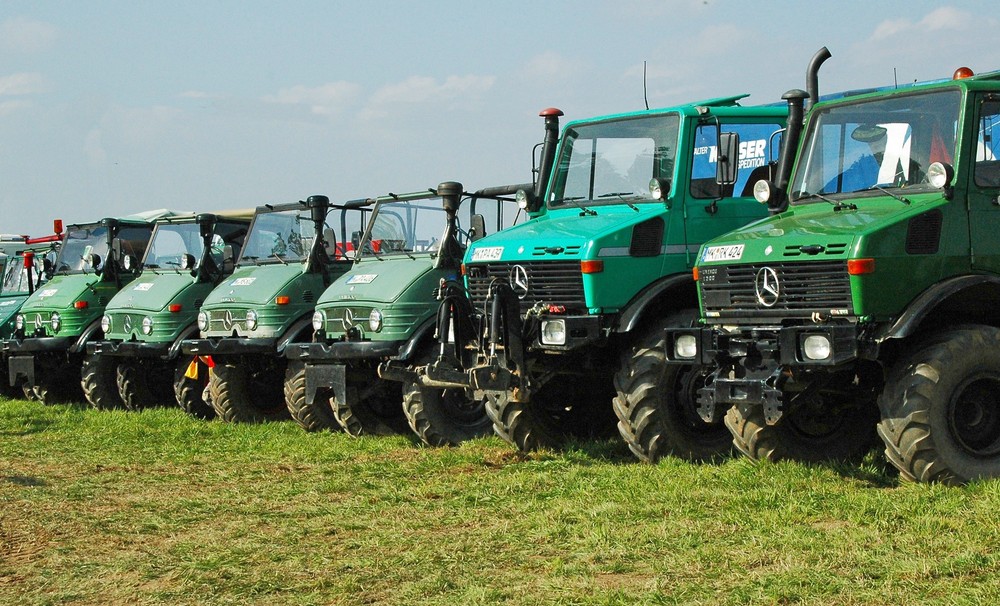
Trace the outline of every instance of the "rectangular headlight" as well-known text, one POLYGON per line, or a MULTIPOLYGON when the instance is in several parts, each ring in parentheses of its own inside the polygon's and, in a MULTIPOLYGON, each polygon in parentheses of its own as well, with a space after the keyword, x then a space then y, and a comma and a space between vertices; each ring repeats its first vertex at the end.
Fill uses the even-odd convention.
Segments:
POLYGON ((566 342, 566 333, 565 320, 560 319, 558 320, 546 320, 542 322, 540 340, 543 345, 564 345, 566 342))

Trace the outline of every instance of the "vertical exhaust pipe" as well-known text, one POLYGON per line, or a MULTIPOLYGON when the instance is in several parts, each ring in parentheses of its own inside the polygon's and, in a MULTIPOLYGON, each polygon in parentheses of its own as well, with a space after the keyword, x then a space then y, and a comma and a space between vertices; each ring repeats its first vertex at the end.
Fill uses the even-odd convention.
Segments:
POLYGON ((806 90, 808 91, 809 103, 805 108, 806 112, 819 100, 819 94, 818 73, 821 66, 824 62, 832 56, 829 50, 824 46, 815 53, 811 60, 807 69, 806 84, 806 90))
POLYGON ((541 111, 538 115, 544 118, 544 127, 545 131, 537 179, 535 185, 534 196, 536 200, 542 200, 547 188, 559 138, 559 118, 565 114, 559 109, 550 107, 541 111))

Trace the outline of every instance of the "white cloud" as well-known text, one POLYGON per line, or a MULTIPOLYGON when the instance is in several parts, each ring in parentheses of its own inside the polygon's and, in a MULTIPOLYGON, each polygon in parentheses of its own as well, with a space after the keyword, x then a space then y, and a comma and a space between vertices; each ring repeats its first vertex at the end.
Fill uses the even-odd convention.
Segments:
POLYGON ((0 77, 0 96, 29 95, 48 91, 49 87, 47 80, 41 75, 37 73, 16 73, 8 76, 0 77))
POLYGON ((581 64, 577 61, 570 60, 553 51, 548 51, 531 58, 521 70, 521 75, 527 78, 550 81, 554 78, 565 78, 577 74, 581 69, 581 64))
POLYGON ((369 100, 368 104, 361 113, 362 118, 369 119, 378 118, 404 111, 417 106, 431 104, 447 104, 450 108, 453 102, 460 100, 467 101, 480 98, 495 85, 495 76, 469 76, 449 76, 442 83, 433 77, 413 76, 399 83, 387 85, 376 91, 369 100))
POLYGON ((961 29, 972 24, 973 18, 969 13, 950 7, 946 6, 933 10, 917 23, 907 19, 897 19, 885 20, 877 25, 871 37, 873 41, 886 39, 901 35, 910 36, 917 36, 931 32, 943 30, 961 29))
POLYGON ((32 20, 24 17, 15 17, 3 21, 0 25, 0 46, 8 50, 24 53, 33 53, 46 50, 52 46, 58 35, 57 27, 45 22, 32 20))
POLYGON ((329 115, 336 114, 344 110, 359 94, 361 90, 361 86, 355 83, 343 81, 337 81, 314 87, 299 85, 280 90, 276 94, 265 96, 263 100, 269 103, 307 106, 312 113, 319 115, 329 115))
POLYGON ((177 96, 188 99, 211 100, 224 98, 224 95, 220 93, 212 93, 204 91, 196 91, 192 90, 190 91, 183 91, 177 96))
POLYGON ((0 117, 8 115, 17 111, 31 106, 30 102, 19 100, 12 100, 10 101, 4 101, 0 102, 0 117))

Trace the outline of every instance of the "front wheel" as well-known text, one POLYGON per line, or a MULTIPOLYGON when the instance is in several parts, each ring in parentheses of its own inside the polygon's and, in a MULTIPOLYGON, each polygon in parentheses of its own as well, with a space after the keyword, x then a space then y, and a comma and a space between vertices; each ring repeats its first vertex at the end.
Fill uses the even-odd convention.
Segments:
MULTIPOLYGON (((115 358, 94 354, 85 356, 82 363, 82 375, 81 384, 86 400, 95 408, 99 410, 119 409, 125 407, 120 397, 116 382, 116 376, 118 364, 115 358)), ((57 393, 61 390, 45 384, 51 378, 45 375, 36 387, 36 392, 40 392, 39 397, 45 402, 45 393, 57 393)))
POLYGON ((175 398, 180 408, 192 416, 201 419, 211 419, 216 417, 215 410, 204 398, 209 378, 210 371, 207 365, 201 359, 181 356, 178 360, 174 372, 174 379, 173 386, 175 398))
POLYGON ((227 422, 256 423, 288 419, 289 414, 282 395, 281 379, 284 370, 268 360, 260 360, 249 357, 224 362, 217 361, 210 374, 209 385, 209 392, 212 405, 220 419, 227 422))
POLYGON ((696 316, 692 311, 674 314, 655 324, 629 348, 622 355, 620 366, 614 381, 617 393, 613 404, 618 420, 618 430, 631 450, 641 461, 654 462, 668 454, 688 460, 699 461, 710 460, 732 453, 732 437, 720 417, 706 423, 698 413, 697 392, 705 384, 706 372, 701 366, 667 364, 665 352, 666 342, 665 328, 690 326, 696 316))
POLYGON ((328 402, 340 426, 351 436, 372 435, 394 435, 406 432, 408 428, 402 408, 402 393, 398 383, 386 381, 379 379, 375 368, 347 366, 346 387, 345 399, 330 395, 328 402))
MULTIPOLYGON (((810 393, 801 393, 775 425, 766 424, 763 405, 757 404, 737 404, 728 410, 724 422, 732 434, 735 447, 751 459, 772 461, 795 460, 805 462, 858 461, 878 442, 875 433, 877 411, 872 396, 847 392, 828 392, 817 390, 810 393)), ((853 377, 844 379, 849 383, 853 377)))
POLYGON ((120 399, 127 409, 136 411, 172 403, 171 395, 171 386, 168 382, 170 372, 160 363, 147 360, 132 360, 123 360, 118 364, 116 376, 116 385, 120 399))
POLYGON ((1000 329, 983 325, 948 330, 933 336, 913 353, 896 364, 879 399, 881 418, 877 431, 885 444, 885 455, 906 480, 952 484, 1000 476, 1000 329))
POLYGON ((285 374, 284 387, 284 396, 286 405, 292 418, 307 432, 332 431, 341 429, 326 398, 315 396, 311 405, 306 402, 306 371, 305 364, 300 362, 290 362, 285 374))

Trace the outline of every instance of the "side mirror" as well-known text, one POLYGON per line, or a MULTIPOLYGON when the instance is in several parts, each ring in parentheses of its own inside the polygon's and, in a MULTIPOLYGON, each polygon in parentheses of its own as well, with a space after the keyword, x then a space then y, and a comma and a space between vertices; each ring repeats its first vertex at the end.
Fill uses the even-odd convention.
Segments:
POLYGON ((353 250, 358 250, 360 247, 362 232, 360 231, 353 231, 351 234, 351 242, 353 250))
POLYGON ((485 219, 482 214, 475 214, 471 216, 470 224, 469 237, 470 241, 476 241, 486 235, 486 228, 485 219))
POLYGON ((43 271, 46 279, 50 279, 54 273, 54 260, 47 255, 42 261, 43 271))
POLYGON ((336 258, 337 242, 334 230, 330 228, 325 228, 323 232, 324 249, 329 259, 333 259, 336 258))
POLYGON ((731 185, 736 182, 738 173, 739 147, 739 134, 731 132, 724 132, 719 134, 719 144, 717 160, 717 169, 716 182, 721 185, 731 185))

